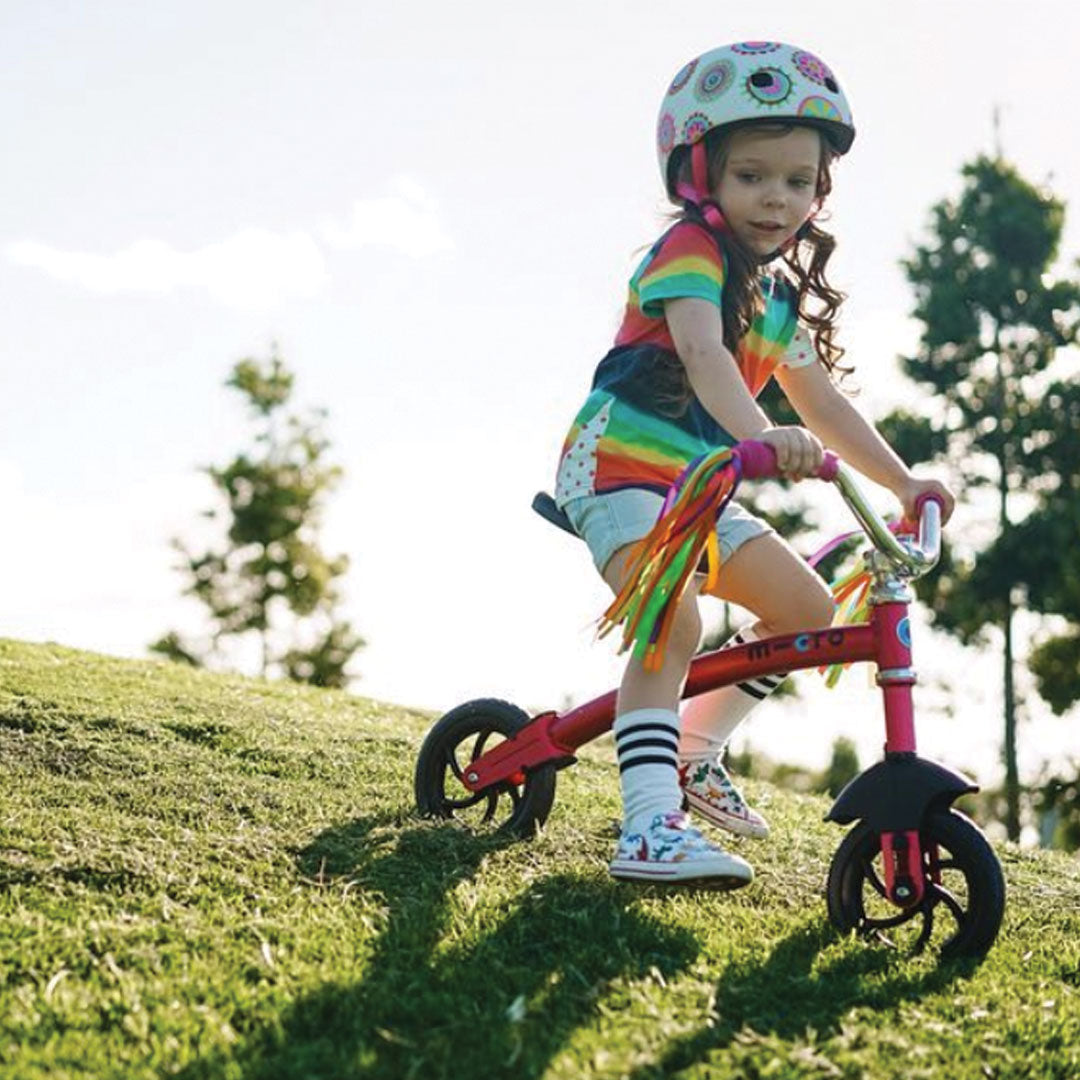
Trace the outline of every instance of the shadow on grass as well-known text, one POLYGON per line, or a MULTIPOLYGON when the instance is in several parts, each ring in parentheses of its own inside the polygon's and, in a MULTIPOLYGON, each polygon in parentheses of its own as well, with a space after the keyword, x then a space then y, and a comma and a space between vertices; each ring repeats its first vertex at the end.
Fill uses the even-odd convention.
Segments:
POLYGON ((884 1010, 941 991, 956 979, 971 974, 979 964, 974 960, 950 961, 928 970, 903 953, 872 946, 849 951, 830 962, 819 962, 824 949, 836 942, 836 935, 826 922, 815 918, 781 941, 761 962, 729 964, 716 986, 716 1014, 696 1032, 673 1042, 657 1060, 628 1074, 629 1080, 660 1080, 707 1060, 716 1052, 730 1047, 738 1037, 773 1036, 781 1040, 800 1040, 811 1028, 819 1040, 838 1033, 843 1016, 855 1006, 884 1010))
POLYGON ((227 1060, 204 1059, 180 1074, 183 1080, 214 1076, 347 1079, 353 1077, 419 1078, 512 1076, 523 1080, 538 1077, 605 995, 608 984, 617 977, 642 978, 655 970, 668 977, 685 967, 699 952, 694 936, 626 908, 626 893, 616 883, 571 875, 548 875, 522 891, 506 890, 506 913, 500 918, 490 889, 477 902, 477 916, 471 918, 472 882, 485 860, 496 855, 507 841, 473 836, 448 825, 393 828, 391 819, 373 817, 327 831, 300 854, 299 869, 305 878, 326 882, 345 877, 368 897, 381 897, 386 919, 357 982, 345 977, 301 998, 279 1022, 252 1032, 227 1060))
POLYGON ((60 882, 77 885, 105 893, 123 894, 136 892, 146 888, 146 878, 127 869, 109 869, 87 865, 67 867, 51 866, 46 869, 37 869, 0 864, 0 889, 5 891, 13 887, 55 888, 60 882))

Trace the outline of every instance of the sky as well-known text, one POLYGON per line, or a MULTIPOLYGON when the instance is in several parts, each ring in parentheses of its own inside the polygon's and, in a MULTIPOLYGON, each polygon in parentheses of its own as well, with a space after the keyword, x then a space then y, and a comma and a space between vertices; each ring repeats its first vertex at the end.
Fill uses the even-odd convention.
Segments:
MULTIPOLYGON (((871 419, 902 403, 918 412, 933 406, 900 378, 896 358, 918 340, 900 261, 925 234, 930 205, 959 191, 961 165, 998 144, 1026 176, 1080 207, 1080 144, 1070 126, 1080 9, 1069 0, 1015 2, 930 0, 724 5, 687 0, 552 0, 528 7, 500 2, 205 0, 155 3, 4 0, 0 8, 0 128, 6 135, 0 190, 0 553, 6 571, 0 635, 139 658, 167 628, 198 629, 201 613, 182 593, 169 539, 202 537, 199 514, 214 501, 202 466, 227 460, 250 436, 239 397, 222 386, 236 360, 278 349, 297 376, 297 406, 326 406, 333 455, 346 475, 325 516, 324 546, 351 558, 343 609, 369 643, 357 658, 356 694, 441 711, 471 697, 499 696, 539 710, 584 700, 617 684, 622 662, 592 631, 607 595, 583 548, 530 513, 533 492, 552 487, 560 442, 617 327, 629 274, 665 212, 652 139, 660 100, 673 76, 692 56, 732 40, 787 40, 823 57, 852 101, 858 138, 835 172, 829 227, 840 240, 830 278, 849 295, 840 329, 871 419)), ((1000 677, 996 655, 967 651, 916 623, 921 749, 992 782, 999 778, 1000 677)), ((858 669, 831 695, 803 676, 803 696, 754 719, 744 737, 774 758, 821 766, 837 733, 851 736, 868 762, 883 741, 879 699, 858 669)), ((1030 692, 1020 755, 1027 776, 1080 754, 1075 720, 1051 718, 1030 692)), ((848 526, 835 492, 807 490, 825 534, 848 526)), ((1066 272, 1080 253, 1080 217, 1071 218, 1061 251, 1066 272)), ((979 509, 961 507, 958 528, 978 528, 979 509)))

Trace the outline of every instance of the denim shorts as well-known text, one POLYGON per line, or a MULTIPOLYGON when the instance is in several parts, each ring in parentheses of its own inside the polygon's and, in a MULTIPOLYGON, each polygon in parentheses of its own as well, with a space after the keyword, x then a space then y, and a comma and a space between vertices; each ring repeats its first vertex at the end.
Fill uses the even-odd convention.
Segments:
MULTIPOLYGON (((585 540, 597 569, 602 573, 611 557, 621 548, 644 538, 656 522, 664 501, 663 497, 647 489, 633 488, 605 494, 579 497, 567 503, 563 509, 578 535, 585 540)), ((727 560, 741 546, 751 539, 775 532, 768 524, 733 501, 718 518, 716 530, 722 559, 727 560)))

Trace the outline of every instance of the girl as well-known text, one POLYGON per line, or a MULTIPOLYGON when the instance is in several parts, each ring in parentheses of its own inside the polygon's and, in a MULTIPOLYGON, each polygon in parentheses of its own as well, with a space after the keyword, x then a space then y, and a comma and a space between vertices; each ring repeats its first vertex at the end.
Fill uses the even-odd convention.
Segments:
MULTIPOLYGON (((805 50, 774 42, 746 42, 717 48, 690 62, 677 74, 663 101, 658 126, 659 165, 668 196, 681 210, 673 226, 657 240, 632 277, 623 323, 566 438, 558 470, 556 500, 585 541, 604 580, 617 593, 627 579, 638 544, 655 522, 668 489, 689 460, 742 439, 759 439, 774 447, 782 474, 793 481, 810 476, 822 463, 823 443, 871 479, 892 490, 910 517, 923 493, 941 496, 947 520, 954 499, 938 481, 917 479, 833 383, 843 351, 834 341, 835 318, 843 296, 827 284, 825 271, 836 241, 814 221, 831 189, 831 163, 850 148, 855 134, 847 101, 829 67, 805 50), (774 374, 805 427, 773 427, 754 399, 774 374)), ((762 816, 749 808, 721 765, 722 750, 738 725, 782 680, 768 678, 723 688, 693 702, 680 722, 678 708, 683 684, 702 631, 695 594, 681 602, 659 671, 631 657, 621 683, 614 726, 624 810, 623 828, 610 870, 618 878, 708 882, 729 888, 745 885, 754 877, 750 865, 692 829, 681 807, 685 801, 710 823, 743 835, 764 836, 769 829, 762 816)), ((823 582, 768 525, 734 503, 716 521, 722 567, 712 592, 757 616, 731 643, 830 624, 832 599, 823 582)))

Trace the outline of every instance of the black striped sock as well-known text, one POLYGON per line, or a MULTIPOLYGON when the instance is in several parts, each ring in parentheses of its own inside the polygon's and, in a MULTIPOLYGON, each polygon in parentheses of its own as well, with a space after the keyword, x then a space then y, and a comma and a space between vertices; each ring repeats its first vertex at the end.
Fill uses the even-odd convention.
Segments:
POLYGON ((675 712, 661 709, 639 709, 617 717, 614 726, 625 822, 677 810, 682 803, 677 774, 679 732, 679 718, 675 712))
MULTIPOLYGON (((772 694, 787 677, 787 672, 757 677, 724 687, 694 699, 684 706, 679 754, 681 760, 715 760, 736 730, 756 706, 772 694)), ((727 649, 758 641, 758 636, 748 627, 736 632, 721 648, 727 649)))

